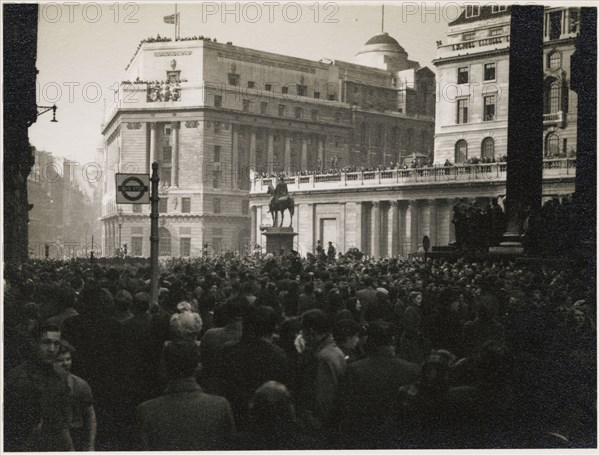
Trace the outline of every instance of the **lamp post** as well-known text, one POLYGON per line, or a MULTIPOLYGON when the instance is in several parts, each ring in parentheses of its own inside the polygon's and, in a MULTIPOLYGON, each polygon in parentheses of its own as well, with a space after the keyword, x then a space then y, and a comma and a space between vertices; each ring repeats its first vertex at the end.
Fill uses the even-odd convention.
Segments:
POLYGON ((117 212, 118 216, 117 215, 118 233, 118 249, 119 255, 120 257, 121 247, 121 236, 123 221, 124 220, 122 207, 121 209, 120 207, 117 212))

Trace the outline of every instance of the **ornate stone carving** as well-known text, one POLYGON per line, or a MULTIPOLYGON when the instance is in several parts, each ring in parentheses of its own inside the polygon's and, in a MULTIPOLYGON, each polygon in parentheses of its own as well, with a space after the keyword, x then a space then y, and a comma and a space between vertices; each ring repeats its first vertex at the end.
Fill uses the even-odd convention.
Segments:
POLYGON ((132 130, 138 130, 140 129, 142 124, 139 122, 127 122, 127 129, 132 130))
POLYGON ((185 127, 188 128, 197 128, 198 126, 198 121, 194 120, 190 121, 185 121, 185 127))

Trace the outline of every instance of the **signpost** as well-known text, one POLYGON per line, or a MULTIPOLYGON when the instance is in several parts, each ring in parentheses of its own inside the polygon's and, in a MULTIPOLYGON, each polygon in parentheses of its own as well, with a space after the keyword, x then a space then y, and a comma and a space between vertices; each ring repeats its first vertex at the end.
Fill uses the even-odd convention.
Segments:
POLYGON ((151 232, 150 236, 151 248, 151 304, 158 304, 158 287, 159 267, 158 262, 159 246, 158 223, 158 200, 159 202, 158 189, 159 178, 158 173, 158 162, 152 162, 152 175, 151 179, 147 174, 136 174, 116 173, 116 204, 151 204, 151 232))

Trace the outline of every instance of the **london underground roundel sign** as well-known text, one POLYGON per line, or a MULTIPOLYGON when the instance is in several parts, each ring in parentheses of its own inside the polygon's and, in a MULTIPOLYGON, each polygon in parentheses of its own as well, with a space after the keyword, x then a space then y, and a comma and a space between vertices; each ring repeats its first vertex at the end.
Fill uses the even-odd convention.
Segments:
POLYGON ((145 174, 132 174, 116 173, 116 204, 148 204, 150 201, 150 196, 149 192, 150 186, 149 176, 145 174))

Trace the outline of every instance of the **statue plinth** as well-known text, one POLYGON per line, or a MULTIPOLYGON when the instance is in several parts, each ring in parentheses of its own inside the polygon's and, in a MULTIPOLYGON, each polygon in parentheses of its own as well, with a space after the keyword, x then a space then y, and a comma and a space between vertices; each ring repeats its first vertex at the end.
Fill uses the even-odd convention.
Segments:
POLYGON ((266 252, 276 255, 288 255, 293 250, 294 238, 298 233, 294 232, 292 227, 267 227, 265 228, 261 227, 262 235, 266 236, 266 252))

